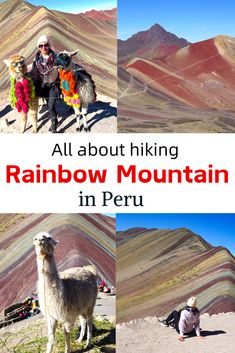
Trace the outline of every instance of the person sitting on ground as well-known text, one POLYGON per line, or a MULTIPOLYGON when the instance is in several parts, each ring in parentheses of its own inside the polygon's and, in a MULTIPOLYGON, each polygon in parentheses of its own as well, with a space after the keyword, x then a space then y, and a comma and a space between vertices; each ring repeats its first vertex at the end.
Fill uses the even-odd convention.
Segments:
POLYGON ((174 310, 166 319, 162 320, 158 320, 161 325, 167 327, 173 328, 179 333, 179 337, 177 338, 181 341, 184 341, 184 335, 187 334, 192 334, 196 333, 196 334, 198 338, 202 338, 200 331, 200 313, 197 307, 197 298, 195 297, 190 297, 187 302, 187 306, 182 310, 178 311, 174 310))
POLYGON ((106 293, 110 293, 111 291, 111 289, 109 287, 105 286, 103 288, 103 292, 106 293))
POLYGON ((99 283, 98 288, 100 292, 103 292, 103 290, 106 285, 105 281, 103 280, 99 283))
POLYGON ((116 295, 116 290, 114 286, 111 286, 111 289, 110 294, 112 295, 116 295))

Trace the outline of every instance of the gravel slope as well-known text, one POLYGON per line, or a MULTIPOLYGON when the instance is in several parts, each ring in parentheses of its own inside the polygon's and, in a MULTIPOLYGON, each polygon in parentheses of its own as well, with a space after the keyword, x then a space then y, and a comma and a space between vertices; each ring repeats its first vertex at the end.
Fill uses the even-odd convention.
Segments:
POLYGON ((202 315, 201 320, 201 324, 203 339, 199 339, 196 337, 187 337, 184 342, 178 341, 176 331, 159 325, 156 317, 148 317, 144 319, 130 321, 129 323, 119 324, 117 326, 117 353, 150 353, 155 352, 194 353, 213 353, 217 352, 222 353, 230 353, 234 352, 235 342, 234 327, 235 329, 235 313, 228 313, 209 316, 206 314, 202 315))
MULTIPOLYGON (((97 94, 97 100, 94 104, 90 105, 87 118, 88 127, 90 128, 90 132, 95 133, 113 133, 117 132, 117 104, 116 100, 101 94, 97 94)), ((10 110, 10 106, 6 105, 4 106, 0 106, 0 132, 5 133, 20 133, 20 121, 18 113, 16 110, 10 110)), ((77 133, 76 128, 77 127, 75 118, 72 110, 63 103, 57 104, 58 118, 59 125, 57 129, 58 133, 77 133)), ((44 109, 43 113, 39 113, 38 118, 38 133, 47 133, 51 124, 48 111, 44 109)), ((30 122, 28 120, 26 131, 25 133, 32 133, 32 128, 30 122)), ((83 125, 83 121, 81 121, 81 126, 83 125)))

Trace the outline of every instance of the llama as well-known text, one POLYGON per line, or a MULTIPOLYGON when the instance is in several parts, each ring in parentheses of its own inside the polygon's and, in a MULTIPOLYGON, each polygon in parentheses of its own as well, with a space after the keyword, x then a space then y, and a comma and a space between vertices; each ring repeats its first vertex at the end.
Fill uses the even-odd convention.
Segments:
POLYGON ((96 269, 94 266, 88 266, 72 268, 59 274, 57 270, 53 252, 57 242, 51 237, 49 233, 41 232, 35 236, 34 243, 37 257, 38 277, 38 283, 39 301, 41 310, 46 319, 48 328, 48 340, 46 353, 52 353, 55 337, 55 332, 58 321, 64 323, 65 347, 65 353, 70 353, 70 333, 71 329, 74 325, 76 319, 79 315, 81 326, 81 330, 79 338, 76 342, 81 342, 84 336, 87 322, 87 338, 86 347, 89 347, 92 334, 92 320, 93 312, 97 296, 96 269))
POLYGON ((37 126, 38 104, 38 98, 36 97, 35 88, 33 80, 29 75, 27 70, 27 66, 25 62, 25 58, 20 54, 16 54, 7 59, 3 62, 8 66, 10 75, 10 81, 11 85, 10 90, 10 102, 12 107, 17 109, 20 114, 21 120, 21 127, 20 132, 25 132, 27 121, 27 115, 30 119, 33 127, 33 133, 37 133, 37 126))
POLYGON ((86 118, 89 104, 95 102, 96 98, 95 85, 90 74, 87 73, 84 68, 76 64, 72 60, 72 56, 76 55, 77 51, 71 53, 65 51, 58 54, 54 62, 55 67, 59 68, 59 73, 62 91, 66 104, 73 106, 77 123, 77 131, 81 131, 80 122, 80 118, 83 118, 84 131, 86 132, 89 131, 86 118))

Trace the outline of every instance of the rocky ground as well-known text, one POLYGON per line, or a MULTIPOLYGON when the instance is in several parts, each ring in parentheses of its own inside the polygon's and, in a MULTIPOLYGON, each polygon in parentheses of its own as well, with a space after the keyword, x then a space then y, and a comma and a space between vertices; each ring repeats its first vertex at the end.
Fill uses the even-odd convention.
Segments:
MULTIPOLYGON (((0 353, 6 353, 10 352, 19 353, 44 353, 47 340, 47 332, 45 320, 41 314, 40 314, 29 319, 24 320, 0 329, 0 353), (29 342, 31 342, 32 351, 28 350, 29 342)), ((91 350, 85 350, 81 347, 79 348, 78 344, 74 344, 74 337, 71 338, 72 346, 72 352, 75 353, 85 352, 89 353, 103 352, 110 353, 115 352, 115 330, 110 328, 115 325, 116 315, 116 296, 109 295, 99 292, 95 308, 94 315, 96 322, 97 329, 94 334, 94 339, 95 343, 93 342, 91 350), (79 349, 74 350, 73 346, 78 346, 79 349)), ((54 351, 58 353, 64 352, 62 347, 64 339, 63 337, 62 328, 59 326, 57 330, 57 336, 54 351)), ((74 330, 73 335, 75 334, 76 330, 74 330)))
POLYGON ((98 297, 96 303, 94 314, 95 316, 99 316, 108 320, 112 322, 116 322, 116 296, 114 295, 110 295, 100 292, 99 291, 98 297))
MULTIPOLYGON (((90 105, 87 118, 87 121, 90 132, 99 133, 113 133, 117 132, 117 104, 115 99, 105 96, 101 94, 97 94, 97 101, 93 104, 90 105)), ((5 133, 20 133, 20 121, 18 112, 16 110, 12 110, 8 104, 0 106, 0 132, 5 133)), ((56 106, 58 113, 58 123, 57 133, 77 133, 76 128, 76 120, 74 116, 73 110, 62 102, 58 102, 56 106)), ((38 123, 38 133, 47 133, 51 124, 50 122, 49 113, 46 107, 39 108, 38 123)), ((27 124, 26 133, 31 133, 32 129, 30 121, 27 124)), ((84 124, 81 120, 81 126, 84 124)))
POLYGON ((178 335, 175 330, 159 325, 158 321, 156 317, 148 317, 144 319, 134 320, 127 323, 118 324, 116 330, 117 340, 116 338, 117 349, 117 353, 146 353, 161 352, 188 353, 213 353, 217 352, 222 353, 230 353, 234 352, 235 342, 234 327, 235 329, 235 313, 229 313, 210 316, 206 314, 202 315, 201 322, 202 333, 203 338, 191 337, 187 337, 183 343, 178 340, 178 335))

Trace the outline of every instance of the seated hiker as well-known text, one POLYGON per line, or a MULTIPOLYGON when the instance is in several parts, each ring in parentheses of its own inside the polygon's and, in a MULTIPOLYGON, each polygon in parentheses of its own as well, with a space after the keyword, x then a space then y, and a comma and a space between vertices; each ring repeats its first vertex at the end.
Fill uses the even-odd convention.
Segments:
POLYGON ((38 299, 33 299, 32 302, 32 307, 30 311, 30 315, 32 316, 37 314, 40 313, 39 304, 38 299))
POLYGON ((98 288, 100 292, 103 292, 103 290, 106 285, 105 281, 103 280, 99 283, 98 288))
POLYGON ((180 336, 177 338, 181 341, 184 341, 184 335, 187 334, 195 334, 196 332, 197 337, 201 338, 202 337, 200 331, 200 313, 197 307, 197 301, 196 297, 192 297, 188 299, 186 307, 182 310, 178 311, 174 310, 166 319, 162 320, 158 320, 161 325, 167 327, 173 328, 178 332, 180 336))
POLYGON ((19 319, 21 320, 28 319, 26 318, 30 317, 30 308, 29 306, 25 306, 19 313, 19 319))
POLYGON ((114 286, 111 286, 111 289, 110 294, 112 295, 116 295, 116 290, 114 286))
POLYGON ((105 286, 103 288, 103 292, 106 293, 110 293, 111 291, 111 289, 109 287, 105 286))

